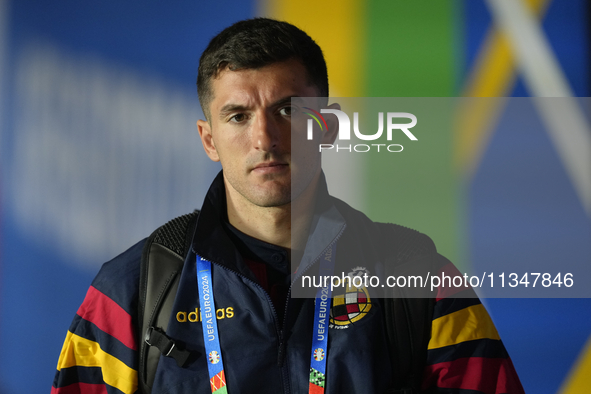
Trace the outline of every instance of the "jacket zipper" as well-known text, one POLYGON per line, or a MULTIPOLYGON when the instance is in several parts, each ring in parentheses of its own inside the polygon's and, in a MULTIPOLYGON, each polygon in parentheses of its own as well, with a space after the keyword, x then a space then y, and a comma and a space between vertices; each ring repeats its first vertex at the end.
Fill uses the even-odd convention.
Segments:
POLYGON ((226 267, 220 264, 210 261, 210 262, 223 269, 233 273, 244 279, 245 279, 253 284, 263 292, 271 308, 273 314, 276 332, 278 339, 278 360, 277 358, 278 365, 282 370, 282 379, 284 387, 284 393, 289 394, 290 392, 290 388, 286 379, 286 372, 283 364, 283 360, 285 351, 285 347, 282 330, 279 329, 279 320, 277 312, 269 295, 261 285, 247 277, 239 272, 232 269, 226 267))
POLYGON ((286 344, 285 344, 283 332, 288 314, 289 299, 290 299, 292 287, 298 278, 302 276, 306 271, 316 264, 325 253, 330 248, 340 239, 347 225, 344 225, 336 236, 329 244, 314 260, 311 264, 310 264, 294 278, 289 287, 285 307, 284 320, 280 330, 278 327, 280 326, 277 312, 273 303, 269 295, 262 286, 252 280, 239 272, 212 261, 208 260, 213 264, 237 275, 252 283, 258 288, 262 290, 272 310, 275 324, 276 333, 279 341, 277 363, 282 371, 282 379, 285 393, 289 394, 291 390, 289 379, 289 372, 285 362, 286 344))
MULTIPOLYGON (((315 265, 326 252, 328 250, 339 240, 343 233, 346 227, 345 224, 337 235, 321 253, 303 270, 296 275, 290 285, 288 291, 285 305, 284 324, 288 316, 288 310, 289 302, 291 297, 292 287, 299 278, 308 270, 315 265)), ((284 362, 283 358, 285 357, 285 344, 282 340, 281 345, 284 347, 280 351, 279 355, 280 357, 278 361, 281 367, 284 362)), ((288 375, 283 377, 287 381, 289 380, 288 371, 282 368, 282 371, 288 375)), ((283 329, 285 328, 285 324, 284 325, 283 329)))

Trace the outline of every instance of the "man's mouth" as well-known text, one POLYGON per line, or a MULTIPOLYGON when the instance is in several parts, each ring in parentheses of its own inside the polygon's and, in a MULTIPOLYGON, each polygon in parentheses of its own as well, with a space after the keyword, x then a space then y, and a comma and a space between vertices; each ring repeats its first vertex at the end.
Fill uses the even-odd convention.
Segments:
POLYGON ((252 171, 256 173, 262 174, 266 174, 279 173, 288 170, 288 164, 283 162, 275 161, 266 162, 260 163, 255 166, 252 171))

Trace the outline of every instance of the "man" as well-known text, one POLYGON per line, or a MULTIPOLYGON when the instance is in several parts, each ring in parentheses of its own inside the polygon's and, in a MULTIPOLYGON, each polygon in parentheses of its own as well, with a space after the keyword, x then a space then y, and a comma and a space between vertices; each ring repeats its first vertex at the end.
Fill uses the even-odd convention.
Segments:
MULTIPOLYGON (((302 123, 301 107, 291 102, 291 97, 318 97, 315 107, 325 107, 329 89, 326 67, 320 48, 304 32, 286 23, 263 18, 238 22, 215 37, 201 57, 197 81, 200 101, 207 119, 196 122, 207 156, 222 163, 223 170, 214 181, 198 215, 194 214, 179 235, 160 230, 102 267, 70 327, 58 364, 52 393, 92 392, 133 393, 140 388, 157 393, 289 393, 319 392, 338 393, 434 392, 449 393, 523 393, 522 387, 488 315, 477 298, 451 298, 453 291, 443 288, 421 301, 396 302, 386 299, 388 292, 374 293, 364 285, 347 285, 335 288, 331 304, 328 286, 319 291, 303 285, 303 276, 349 273, 351 278, 369 273, 381 275, 423 267, 451 272, 451 265, 437 253, 429 237, 398 226, 373 223, 362 214, 328 194, 317 149, 292 146, 292 128, 302 123), (151 297, 140 284, 141 262, 176 253, 184 258, 172 309, 164 325, 139 330, 147 315, 155 313, 137 301, 151 297), (160 351, 155 368, 141 343, 144 338, 160 351), (183 245, 186 236, 188 247, 161 249, 166 236, 183 245), (294 149, 304 149, 304 160, 294 160, 294 149), (399 331, 419 340, 400 341, 399 331), (296 289, 304 293, 300 298, 290 296, 296 289)), ((312 141, 301 144, 333 143, 336 133, 336 121, 327 116, 326 130, 316 132, 312 141)), ((456 295, 471 289, 455 289, 456 295)))

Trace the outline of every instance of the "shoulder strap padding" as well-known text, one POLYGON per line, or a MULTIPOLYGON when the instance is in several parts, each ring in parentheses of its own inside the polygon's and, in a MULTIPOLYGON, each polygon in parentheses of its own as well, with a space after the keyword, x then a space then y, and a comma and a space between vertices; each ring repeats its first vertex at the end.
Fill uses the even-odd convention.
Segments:
POLYGON ((144 340, 145 335, 149 327, 154 327, 166 331, 171 314, 181 272, 184 264, 184 260, 190 247, 194 225, 200 212, 196 211, 192 213, 181 216, 170 221, 153 232, 145 244, 142 255, 140 275, 140 287, 138 305, 138 320, 140 327, 138 335, 139 351, 139 385, 142 393, 150 393, 159 359, 161 354, 158 348, 149 346, 144 340))

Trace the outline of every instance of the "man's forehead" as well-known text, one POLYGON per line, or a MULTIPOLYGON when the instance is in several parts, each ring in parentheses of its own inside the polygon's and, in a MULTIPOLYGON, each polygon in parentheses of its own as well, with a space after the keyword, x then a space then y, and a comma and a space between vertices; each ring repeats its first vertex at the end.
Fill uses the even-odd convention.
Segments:
POLYGON ((219 108, 231 104, 247 105, 253 101, 264 99, 270 100, 270 104, 282 101, 289 101, 290 97, 304 96, 306 97, 319 95, 319 89, 311 83, 304 66, 298 60, 292 59, 287 61, 279 62, 257 68, 248 68, 233 70, 227 65, 212 81, 212 104, 219 108))

